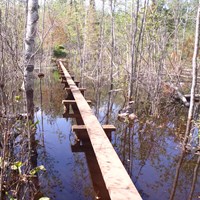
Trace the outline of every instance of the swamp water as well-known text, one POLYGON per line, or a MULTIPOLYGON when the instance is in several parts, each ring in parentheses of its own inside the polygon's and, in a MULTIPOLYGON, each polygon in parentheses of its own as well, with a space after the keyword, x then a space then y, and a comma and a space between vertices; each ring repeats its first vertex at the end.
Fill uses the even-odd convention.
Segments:
MULTIPOLYGON (((112 143, 121 160, 143 199, 156 200, 165 200, 170 199, 170 194, 175 200, 194 199, 200 199, 200 155, 189 153, 183 156, 180 149, 182 138, 185 128, 185 123, 187 110, 177 105, 166 109, 159 118, 138 116, 138 121, 132 126, 117 120, 117 114, 121 104, 120 98, 116 97, 113 106, 112 115, 109 122, 117 127, 117 131, 112 133, 112 143)), ((35 120, 39 122, 37 128, 37 133, 36 137, 40 141, 38 149, 38 165, 43 164, 47 170, 39 179, 41 192, 53 200, 84 200, 97 199, 100 197, 103 190, 98 182, 100 177, 95 174, 95 161, 90 153, 90 148, 87 153, 81 152, 72 152, 71 146, 74 142, 74 138, 71 129, 72 124, 75 124, 74 119, 67 119, 62 117, 63 109, 61 102, 65 97, 63 86, 58 80, 56 73, 52 73, 44 77, 40 88, 38 82, 35 92, 35 105, 39 108, 35 115, 35 120), (41 97, 41 90, 42 92, 42 100, 41 97)), ((105 120, 107 105, 106 97, 102 95, 100 106, 97 112, 93 106, 94 112, 98 113, 98 117, 102 124, 105 120)), ((86 98, 95 101, 93 92, 89 90, 86 93, 86 98)))

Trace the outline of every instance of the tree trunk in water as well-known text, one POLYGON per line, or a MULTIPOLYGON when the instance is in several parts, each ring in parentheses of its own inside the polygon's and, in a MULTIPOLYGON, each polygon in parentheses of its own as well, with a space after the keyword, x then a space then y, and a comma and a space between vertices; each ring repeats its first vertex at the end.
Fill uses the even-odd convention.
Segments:
MULTIPOLYGON (((28 5, 27 22, 26 26, 25 45, 25 59, 24 80, 24 85, 26 97, 28 119, 30 120, 32 125, 34 122, 34 105, 33 101, 34 93, 34 78, 33 74, 34 68, 35 43, 35 39, 37 30, 37 22, 39 18, 38 13, 38 0, 28 0, 28 5)), ((31 170, 37 166, 37 154, 35 136, 35 131, 32 131, 30 127, 28 125, 27 129, 28 133, 28 147, 29 161, 28 163, 31 170)), ((32 180, 34 187, 38 189, 39 184, 38 183, 38 178, 36 174, 36 178, 32 180)), ((32 196, 31 191, 30 190, 28 194, 32 196)))
POLYGON ((35 42, 35 38, 37 29, 36 27, 39 16, 38 15, 38 0, 29 0, 28 3, 27 23, 26 29, 25 44, 25 60, 24 79, 24 84, 27 102, 27 113, 29 117, 33 116, 33 100, 34 82, 33 72, 34 68, 34 60, 35 42))
POLYGON ((177 169, 176 170, 175 180, 174 181, 172 190, 170 196, 170 200, 173 200, 175 195, 177 184, 177 183, 179 176, 179 171, 183 160, 183 156, 185 152, 186 147, 188 140, 188 136, 189 136, 192 123, 194 107, 194 103, 195 91, 197 79, 197 61, 199 44, 200 34, 200 3, 199 1, 198 12, 197 10, 196 27, 195 40, 193 58, 192 62, 193 70, 192 74, 193 76, 191 90, 190 107, 189 107, 187 123, 185 135, 183 145, 183 150, 181 154, 180 160, 179 160, 177 169))
POLYGON ((192 75, 192 81, 191 92, 190 105, 188 113, 188 116, 186 130, 183 145, 184 150, 188 141, 188 137, 190 132, 193 116, 195 95, 195 91, 197 80, 197 70, 198 64, 197 62, 199 49, 200 31, 200 2, 199 0, 199 4, 197 12, 196 24, 195 41, 194 46, 194 50, 192 62, 192 68, 193 66, 192 75))

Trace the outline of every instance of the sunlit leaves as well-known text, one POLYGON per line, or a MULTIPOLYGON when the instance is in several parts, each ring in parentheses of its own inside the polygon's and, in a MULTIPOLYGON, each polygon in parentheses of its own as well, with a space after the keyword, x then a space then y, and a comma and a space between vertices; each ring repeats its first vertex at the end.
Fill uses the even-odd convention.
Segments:
POLYGON ((18 102, 21 100, 21 96, 19 95, 17 96, 15 96, 15 101, 18 102))
POLYGON ((42 171, 46 171, 45 167, 42 165, 39 166, 33 169, 29 172, 31 175, 35 175, 37 172, 42 171))
POLYGON ((20 161, 15 162, 12 166, 11 164, 11 169, 14 170, 18 170, 19 174, 22 174, 21 168, 23 165, 24 164, 20 161))

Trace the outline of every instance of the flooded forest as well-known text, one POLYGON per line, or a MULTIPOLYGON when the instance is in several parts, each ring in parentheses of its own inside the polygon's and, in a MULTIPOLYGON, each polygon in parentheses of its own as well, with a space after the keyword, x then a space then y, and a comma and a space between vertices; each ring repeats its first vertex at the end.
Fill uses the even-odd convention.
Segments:
POLYGON ((0 200, 75 200, 114 199, 109 196, 96 158, 91 145, 79 146, 78 139, 72 128, 77 122, 74 116, 66 113, 67 107, 61 103, 69 97, 66 86, 58 69, 58 61, 62 61, 78 83, 80 88, 85 88, 84 96, 88 101, 93 112, 101 125, 113 125, 115 128, 109 139, 120 160, 142 199, 147 200, 200 200, 200 75, 199 71, 200 65, 200 0, 0 0, 0 200))

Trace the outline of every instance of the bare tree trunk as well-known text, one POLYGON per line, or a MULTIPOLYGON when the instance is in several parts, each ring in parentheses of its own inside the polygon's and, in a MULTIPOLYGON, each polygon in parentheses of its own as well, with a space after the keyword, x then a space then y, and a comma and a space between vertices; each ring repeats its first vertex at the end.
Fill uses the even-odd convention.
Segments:
MULTIPOLYGON (((138 56, 137 56, 139 52, 139 48, 141 45, 143 38, 144 31, 142 30, 144 30, 144 26, 146 18, 147 8, 149 2, 150 1, 146 0, 144 2, 144 12, 142 16, 140 29, 139 31, 137 44, 136 49, 136 53, 135 51, 136 56, 135 61, 135 65, 137 65, 137 77, 139 76, 140 68, 140 66, 138 64, 138 56)), ((138 97, 138 79, 136 79, 135 94, 135 99, 137 103, 138 97)), ((140 48, 141 50, 143 49, 141 48, 140 48)))
POLYGON ((46 0, 44 0, 43 3, 43 7, 42 22, 42 30, 41 39, 42 37, 41 46, 41 52, 40 59, 39 68, 39 72, 41 72, 42 60, 43 62, 44 47, 43 48, 44 44, 43 46, 44 42, 44 37, 45 25, 45 21, 46 7, 46 0))
MULTIPOLYGON (((34 122, 34 105, 33 101, 34 85, 34 78, 33 74, 34 66, 35 43, 35 40, 37 28, 37 22, 39 18, 38 13, 38 0, 29 0, 28 3, 27 23, 26 27, 25 46, 25 59, 24 80, 24 84, 26 97, 28 118, 33 124, 34 122)), ((28 131, 27 129, 28 137, 28 150, 29 164, 30 168, 32 168, 36 167, 37 163, 37 155, 35 137, 35 132, 31 130, 30 126, 28 126, 28 131)), ((38 186, 37 181, 33 181, 36 188, 37 184, 38 186)))
POLYGON ((101 93, 100 88, 101 84, 100 81, 101 81, 100 77, 102 73, 103 64, 104 52, 104 41, 105 29, 104 24, 105 8, 105 0, 103 0, 102 3, 102 13, 100 21, 100 29, 99 34, 100 34, 99 38, 100 40, 99 44, 99 48, 97 64, 97 81, 96 85, 95 96, 97 101, 96 114, 98 117, 99 113, 100 101, 101 93))
POLYGON ((26 28, 25 45, 25 60, 24 79, 24 85, 26 94, 27 104, 27 108, 28 116, 32 116, 33 114, 33 109, 32 111, 33 105, 33 101, 34 81, 33 73, 34 67, 34 59, 35 43, 36 31, 37 31, 36 27, 38 19, 39 19, 38 12, 38 0, 29 0, 28 3, 28 7, 27 24, 26 28))
POLYGON ((138 30, 138 22, 139 6, 139 0, 137 0, 136 4, 136 10, 134 13, 134 4, 132 1, 132 34, 131 51, 131 70, 129 84, 129 92, 128 97, 129 101, 131 101, 133 96, 133 84, 136 78, 137 58, 136 60, 137 55, 136 48, 136 38, 138 30))
POLYGON ((180 15, 179 17, 180 10, 179 12, 180 8, 180 4, 179 0, 177 0, 173 3, 175 3, 174 10, 174 28, 175 26, 174 35, 174 42, 173 46, 176 57, 175 60, 176 63, 178 61, 178 57, 179 41, 179 34, 178 36, 179 30, 178 31, 179 27, 179 23, 180 15))
POLYGON ((80 68, 81 72, 80 74, 81 78, 81 84, 83 88, 85 84, 84 80, 85 64, 87 53, 87 36, 88 38, 87 33, 87 27, 88 13, 88 9, 86 9, 85 14, 84 24, 83 37, 83 47, 81 59, 82 60, 81 69, 80 68))
POLYGON ((107 123, 109 123, 109 118, 110 112, 112 109, 112 105, 111 101, 112 97, 112 92, 111 92, 113 89, 113 65, 115 53, 115 36, 114 29, 115 27, 114 22, 115 24, 114 19, 115 5, 115 1, 111 0, 110 2, 111 18, 111 51, 110 68, 110 88, 108 102, 107 108, 107 112, 106 117, 107 115, 106 122, 107 123))
MULTIPOLYGON (((5 83, 4 84, 5 79, 4 81, 4 76, 5 72, 4 71, 5 69, 4 64, 5 66, 4 55, 4 46, 2 32, 2 11, 0 8, 0 35, 1 45, 0 50, 1 48, 0 63, 0 75, 1 73, 0 78, 0 88, 3 88, 5 83)), ((3 103, 3 100, 2 101, 3 103)))
POLYGON ((194 101, 196 84, 197 76, 197 61, 199 44, 200 34, 200 2, 199 0, 198 12, 197 10, 196 26, 195 41, 193 57, 192 63, 193 69, 193 74, 192 72, 193 77, 192 81, 191 92, 190 105, 188 114, 187 125, 184 139, 183 146, 183 151, 182 151, 180 159, 177 166, 176 173, 174 181, 172 190, 170 196, 170 200, 173 200, 174 198, 177 185, 177 183, 179 176, 179 172, 183 159, 184 154, 185 152, 185 148, 187 144, 190 131, 192 123, 193 114, 194 108, 194 101))
POLYGON ((184 150, 188 140, 188 138, 190 131, 192 123, 193 116, 194 106, 195 90, 197 81, 197 70, 198 64, 197 62, 199 50, 200 30, 200 2, 199 0, 198 12, 197 10, 196 26, 195 39, 194 50, 192 62, 193 71, 192 72, 192 81, 191 92, 190 105, 188 113, 188 116, 186 130, 183 145, 184 150))
MULTIPOLYGON (((76 27, 77 37, 78 50, 80 58, 79 65, 80 63, 80 71, 81 79, 81 83, 80 83, 82 87, 84 84, 84 76, 83 78, 84 66, 85 64, 83 51, 84 49, 82 51, 81 38, 81 34, 79 21, 78 16, 78 9, 76 4, 74 2, 74 8, 76 13, 75 16, 76 14, 75 19, 76 19, 75 23, 76 27)), ((86 15, 85 17, 87 17, 86 15)))

